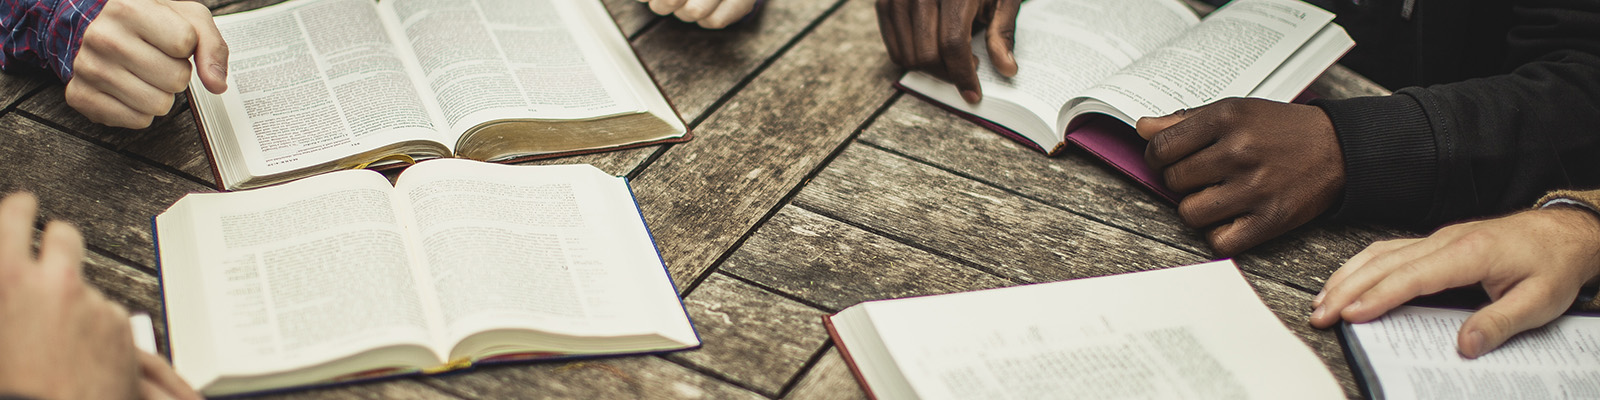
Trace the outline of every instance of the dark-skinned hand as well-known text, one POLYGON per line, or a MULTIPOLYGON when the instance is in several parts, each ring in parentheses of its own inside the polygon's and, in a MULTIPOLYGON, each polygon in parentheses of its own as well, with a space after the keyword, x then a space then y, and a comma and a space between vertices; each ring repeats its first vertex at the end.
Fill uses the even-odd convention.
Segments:
POLYGON ((1208 243, 1222 257, 1232 256, 1307 223, 1331 207, 1343 190, 1345 179, 1342 153, 1330 120, 1319 107, 1262 100, 1232 98, 1162 117, 1141 118, 1137 123, 1137 133, 1150 140, 1146 153, 1146 162, 1162 174, 1163 182, 1173 191, 1184 195, 1177 209, 1183 223, 1204 232, 1208 243))
POLYGON ((930 72, 954 84, 968 103, 976 103, 981 100, 981 90, 977 70, 979 61, 972 49, 973 32, 987 28, 987 44, 991 60, 999 72, 1008 77, 1016 74, 1018 67, 1013 54, 1016 19, 1021 0, 877 0, 876 7, 880 31, 892 61, 905 68, 930 72))

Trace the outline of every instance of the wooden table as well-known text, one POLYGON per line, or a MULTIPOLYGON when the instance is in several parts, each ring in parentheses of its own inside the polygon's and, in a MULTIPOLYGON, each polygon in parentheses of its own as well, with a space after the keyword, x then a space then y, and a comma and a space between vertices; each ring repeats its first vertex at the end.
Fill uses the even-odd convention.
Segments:
MULTIPOLYGON (((759 18, 723 31, 710 31, 656 16, 634 0, 604 1, 696 134, 692 142, 555 160, 545 163, 590 163, 628 178, 704 344, 701 349, 670 354, 484 368, 445 376, 396 380, 292 393, 283 397, 444 398, 864 398, 825 332, 819 318, 861 301, 1045 282, 1200 263, 1213 257, 1194 231, 1181 226, 1172 207, 1081 151, 1050 159, 889 87, 903 73, 889 61, 879 37, 872 0, 772 0, 759 18)), ((62 86, 51 76, 3 75, 0 86, 0 193, 28 189, 42 197, 45 217, 78 223, 90 248, 86 277, 132 309, 148 311, 164 326, 149 219, 187 193, 214 191, 213 175, 185 101, 147 130, 110 129, 90 122, 65 105, 62 86)), ((1352 398, 1359 395, 1334 334, 1307 326, 1310 298, 1339 263, 1371 242, 1407 233, 1370 227, 1313 223, 1236 258, 1254 286, 1275 313, 1321 356, 1352 398)), ((1386 92, 1339 67, 1320 79, 1316 89, 1333 98, 1386 92)), ((205 0, 219 14, 258 8, 278 0, 205 0)))

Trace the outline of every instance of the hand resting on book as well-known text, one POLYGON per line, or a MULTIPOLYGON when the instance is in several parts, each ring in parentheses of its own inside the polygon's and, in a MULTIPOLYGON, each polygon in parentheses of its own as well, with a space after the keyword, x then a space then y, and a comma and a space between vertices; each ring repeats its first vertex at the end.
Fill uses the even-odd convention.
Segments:
POLYGON ((81 46, 73 62, 73 74, 66 87, 65 96, 67 103, 92 121, 116 127, 147 128, 157 115, 167 115, 174 102, 174 95, 187 89, 191 68, 189 59, 192 55, 206 89, 214 93, 225 92, 228 50, 206 6, 197 2, 164 0, 109 0, 84 32, 81 46))
POLYGON ((51 221, 39 242, 39 255, 35 258, 31 250, 37 203, 31 194, 8 195, 0 204, 0 394, 17 395, 45 399, 62 399, 199 398, 159 356, 140 351, 134 346, 126 310, 83 282, 81 272, 84 249, 81 235, 69 224, 51 221))
POLYGON ((1163 117, 1139 119, 1136 127, 1139 134, 1151 141, 1146 150, 1146 162, 1160 173, 1167 187, 1184 196, 1177 209, 1183 224, 1205 231, 1207 243, 1223 258, 1234 255, 1305 224, 1331 207, 1344 187, 1344 161, 1333 127, 1325 113, 1317 107, 1255 99, 1230 98, 1163 117))
POLYGON ((1416 296, 1435 293, 1445 289, 1481 284, 1492 301, 1465 321, 1458 333, 1458 351, 1465 357, 1476 358, 1500 346, 1513 335, 1546 324, 1562 314, 1574 301, 1582 285, 1600 276, 1600 220, 1593 212, 1573 207, 1550 207, 1488 220, 1469 222, 1442 228, 1426 238, 1378 241, 1353 257, 1329 278, 1322 292, 1313 302, 1312 326, 1328 328, 1342 319, 1354 323, 1370 322, 1416 296))
POLYGON ((880 31, 892 61, 904 68, 927 71, 948 80, 959 89, 964 100, 970 103, 978 103, 982 97, 979 78, 977 72, 979 64, 972 47, 973 32, 988 28, 986 38, 991 60, 999 72, 1008 77, 1015 76, 1018 69, 1014 56, 1016 21, 1021 0, 965 0, 943 1, 903 0, 877 0, 876 7, 880 31))

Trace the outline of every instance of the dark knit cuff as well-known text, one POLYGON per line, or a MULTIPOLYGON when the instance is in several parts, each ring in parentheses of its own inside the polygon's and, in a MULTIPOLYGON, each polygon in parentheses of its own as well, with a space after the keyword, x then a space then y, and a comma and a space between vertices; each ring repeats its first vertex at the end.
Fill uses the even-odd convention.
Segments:
POLYGON ((1432 215, 1438 179, 1438 149, 1429 119, 1417 99, 1403 93, 1388 96, 1351 98, 1338 100, 1318 99, 1310 102, 1326 112, 1337 134, 1343 156, 1345 172, 1345 190, 1340 206, 1332 213, 1335 219, 1364 220, 1411 225, 1421 224, 1432 215))

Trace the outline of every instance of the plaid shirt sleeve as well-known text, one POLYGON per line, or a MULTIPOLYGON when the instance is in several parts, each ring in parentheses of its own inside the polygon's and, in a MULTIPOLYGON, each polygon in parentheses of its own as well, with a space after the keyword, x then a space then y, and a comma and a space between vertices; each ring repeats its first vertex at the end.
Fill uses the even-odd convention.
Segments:
POLYGON ((81 45, 83 35, 91 21, 99 14, 107 0, 0 0, 0 29, 4 30, 0 43, 0 69, 16 71, 28 68, 38 68, 54 72, 64 83, 72 79, 72 63, 81 45))

